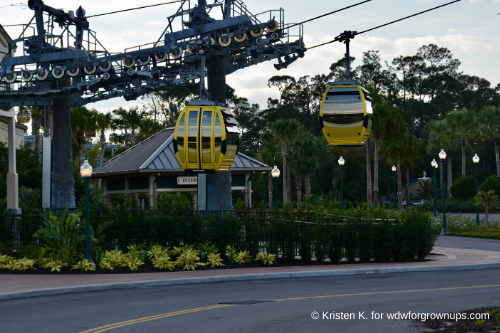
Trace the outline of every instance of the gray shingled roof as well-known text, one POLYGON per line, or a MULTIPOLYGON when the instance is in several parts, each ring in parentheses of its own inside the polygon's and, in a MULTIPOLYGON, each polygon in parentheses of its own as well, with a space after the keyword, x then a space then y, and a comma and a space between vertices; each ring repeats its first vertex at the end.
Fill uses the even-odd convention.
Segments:
MULTIPOLYGON (((174 128, 167 128, 127 150, 121 154, 110 160, 93 172, 92 176, 98 178, 101 176, 110 175, 116 173, 147 172, 183 172, 175 154, 173 148, 173 138, 174 128)), ((272 169, 265 164, 246 155, 239 152, 236 157, 231 169, 233 171, 268 171, 272 169)))

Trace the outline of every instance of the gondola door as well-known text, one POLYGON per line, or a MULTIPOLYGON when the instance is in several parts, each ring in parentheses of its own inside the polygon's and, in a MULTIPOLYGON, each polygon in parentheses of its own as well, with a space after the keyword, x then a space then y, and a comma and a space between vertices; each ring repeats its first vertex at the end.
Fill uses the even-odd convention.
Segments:
POLYGON ((187 121, 186 126, 187 156, 186 161, 187 169, 199 169, 199 135, 198 131, 199 125, 199 117, 201 112, 201 108, 189 108, 186 114, 186 119, 187 121))
POLYGON ((200 133, 201 151, 201 168, 199 169, 206 170, 214 170, 215 161, 214 150, 214 131, 213 127, 216 113, 214 107, 204 107, 199 111, 201 112, 200 127, 200 133))

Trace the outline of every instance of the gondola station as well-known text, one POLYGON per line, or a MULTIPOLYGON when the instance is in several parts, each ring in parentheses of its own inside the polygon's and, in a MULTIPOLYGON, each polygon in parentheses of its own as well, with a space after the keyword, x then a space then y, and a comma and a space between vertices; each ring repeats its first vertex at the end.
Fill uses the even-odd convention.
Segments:
MULTIPOLYGON (((184 171, 174 152, 174 128, 167 128, 134 146, 97 168, 92 174, 92 179, 102 179, 106 202, 110 203, 112 194, 124 194, 130 200, 137 198, 141 200, 144 207, 155 207, 155 199, 158 194, 163 192, 168 193, 193 192, 195 201, 198 196, 197 187, 198 173, 184 171), (145 203, 144 194, 148 194, 149 201, 145 203)), ((271 171, 269 166, 242 153, 238 152, 234 158, 230 168, 231 178, 231 191, 243 191, 245 202, 251 203, 251 184, 254 173, 271 171)), ((195 202, 195 208, 199 207, 195 202)))

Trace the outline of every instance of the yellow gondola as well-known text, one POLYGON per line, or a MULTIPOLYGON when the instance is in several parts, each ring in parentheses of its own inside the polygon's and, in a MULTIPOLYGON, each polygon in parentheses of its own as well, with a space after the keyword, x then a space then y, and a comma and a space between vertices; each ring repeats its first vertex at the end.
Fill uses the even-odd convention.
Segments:
POLYGON ((174 149, 178 160, 182 168, 187 172, 225 172, 229 170, 233 163, 238 151, 240 131, 239 125, 230 109, 225 107, 219 106, 212 102, 202 101, 192 101, 181 112, 175 127, 174 138, 174 149))
POLYGON ((330 83, 323 97, 320 110, 320 120, 323 134, 330 145, 341 146, 363 146, 366 142, 371 134, 373 115, 371 100, 366 90, 355 80, 343 80, 330 83))

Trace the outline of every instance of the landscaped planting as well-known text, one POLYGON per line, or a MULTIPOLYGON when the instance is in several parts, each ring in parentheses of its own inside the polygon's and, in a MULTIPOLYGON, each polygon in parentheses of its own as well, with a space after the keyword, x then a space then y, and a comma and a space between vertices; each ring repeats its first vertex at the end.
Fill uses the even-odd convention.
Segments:
MULTIPOLYGON (((265 216, 256 214, 241 214, 237 216, 203 218, 192 213, 186 216, 171 215, 150 211, 110 211, 91 222, 96 225, 105 224, 109 226, 99 246, 94 246, 97 272, 115 273, 230 268, 249 266, 282 265, 321 263, 335 264, 343 262, 394 261, 423 260, 431 251, 436 237, 440 230, 438 222, 431 219, 428 213, 416 210, 399 214, 384 212, 380 210, 368 211, 357 209, 348 212, 351 216, 336 216, 325 214, 291 212, 269 213, 265 216), (380 219, 374 218, 374 214, 379 214, 380 219)), ((38 270, 49 273, 68 272, 90 272, 95 266, 83 259, 84 247, 83 241, 84 230, 79 216, 64 211, 58 216, 43 216, 44 226, 33 235, 38 238, 40 248, 32 254, 31 259, 38 270), (60 237, 68 241, 60 248, 51 237, 60 237)), ((1 269, 20 269, 7 256, 0 256, 1 269)))

